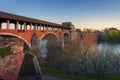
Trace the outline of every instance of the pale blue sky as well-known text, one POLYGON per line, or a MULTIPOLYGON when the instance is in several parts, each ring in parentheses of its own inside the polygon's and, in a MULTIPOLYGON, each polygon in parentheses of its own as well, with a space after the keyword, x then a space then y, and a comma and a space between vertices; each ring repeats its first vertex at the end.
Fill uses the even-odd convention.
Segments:
POLYGON ((0 11, 2 11, 16 14, 26 16, 35 18, 43 20, 57 23, 61 24, 62 22, 66 22, 70 21, 74 24, 76 28, 81 28, 79 29, 87 28, 100 29, 104 29, 106 27, 118 27, 116 28, 120 29, 120 0, 0 0, 0 11))

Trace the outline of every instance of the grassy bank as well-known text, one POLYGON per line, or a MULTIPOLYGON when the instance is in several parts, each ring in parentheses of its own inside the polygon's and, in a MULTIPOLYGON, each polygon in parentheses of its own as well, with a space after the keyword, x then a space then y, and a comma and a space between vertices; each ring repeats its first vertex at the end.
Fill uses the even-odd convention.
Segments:
POLYGON ((75 80, 120 80, 120 73, 81 73, 75 72, 73 73, 65 71, 61 71, 53 68, 45 67, 41 67, 42 73, 42 74, 55 76, 67 78, 73 78, 75 80))

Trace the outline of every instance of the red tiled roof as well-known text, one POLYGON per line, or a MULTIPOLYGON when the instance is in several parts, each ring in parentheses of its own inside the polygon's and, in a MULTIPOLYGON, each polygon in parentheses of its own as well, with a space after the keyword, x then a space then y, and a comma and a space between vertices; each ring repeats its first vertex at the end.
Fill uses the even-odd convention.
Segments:
POLYGON ((4 12, 0 11, 0 18, 8 19, 13 20, 23 21, 28 22, 40 24, 49 25, 58 27, 67 28, 69 29, 69 27, 62 26, 62 25, 50 22, 45 21, 32 18, 27 17, 14 14, 4 12))

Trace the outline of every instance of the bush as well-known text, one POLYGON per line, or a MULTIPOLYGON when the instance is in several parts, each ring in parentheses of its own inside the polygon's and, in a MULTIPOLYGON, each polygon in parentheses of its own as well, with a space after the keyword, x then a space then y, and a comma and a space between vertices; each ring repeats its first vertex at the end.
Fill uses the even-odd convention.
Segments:
POLYGON ((0 56, 3 57, 11 53, 11 51, 10 47, 5 47, 7 48, 0 48, 0 56))

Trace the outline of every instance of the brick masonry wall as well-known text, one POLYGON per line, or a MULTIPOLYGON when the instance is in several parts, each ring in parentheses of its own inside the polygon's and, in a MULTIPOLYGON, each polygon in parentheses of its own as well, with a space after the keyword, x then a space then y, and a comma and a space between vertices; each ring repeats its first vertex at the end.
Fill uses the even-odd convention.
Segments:
POLYGON ((6 57, 5 58, 0 60, 0 75, 2 79, 7 80, 16 80, 18 76, 19 71, 24 57, 24 53, 22 51, 21 53, 10 55, 6 57))
POLYGON ((23 41, 19 40, 13 41, 16 43, 12 45, 11 44, 11 49, 13 54, 12 54, 0 59, 0 78, 4 80, 15 80, 19 77, 18 76, 20 69, 21 66, 24 58, 23 45, 24 44, 23 41))

